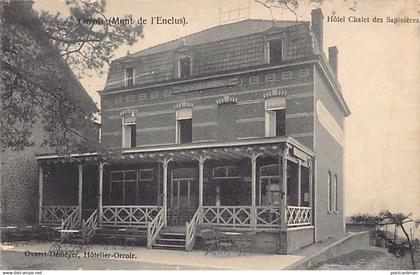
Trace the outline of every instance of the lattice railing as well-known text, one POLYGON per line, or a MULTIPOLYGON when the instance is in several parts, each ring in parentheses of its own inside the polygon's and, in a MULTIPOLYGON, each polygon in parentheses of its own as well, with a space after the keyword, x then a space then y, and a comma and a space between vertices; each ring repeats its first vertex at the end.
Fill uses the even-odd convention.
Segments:
POLYGON ((147 223, 147 248, 151 248, 155 241, 160 231, 164 225, 164 216, 165 212, 163 208, 159 210, 159 211, 155 218, 150 222, 147 223))
POLYGON ((57 225, 61 225, 62 221, 66 220, 70 215, 74 215, 75 211, 77 214, 79 211, 79 207, 77 206, 43 206, 41 209, 42 213, 41 214, 42 219, 41 222, 43 224, 57 225))
POLYGON ((86 239, 93 237, 97 228, 98 228, 98 213, 97 209, 96 209, 87 220, 83 222, 84 234, 83 238, 84 237, 86 239))
POLYGON ((251 206, 203 206, 203 212, 202 225, 213 225, 235 227, 252 227, 251 218, 251 206))
POLYGON ((142 226, 146 227, 148 222, 151 222, 158 214, 161 209, 161 206, 138 206, 134 205, 130 206, 121 205, 119 206, 102 206, 102 212, 101 223, 106 225, 123 226, 142 226))
POLYGON ((186 223, 186 234, 185 249, 188 251, 192 250, 192 249, 194 245, 195 238, 195 234, 197 227, 200 223, 203 217, 202 212, 203 214, 203 210, 200 206, 190 221, 186 223))
POLYGON ((312 209, 309 207, 288 206, 287 206, 286 215, 286 220, 288 227, 293 227, 308 226, 312 225, 312 209))
POLYGON ((279 228, 280 224, 280 210, 278 207, 264 206, 257 206, 256 209, 256 227, 259 228, 259 227, 264 228, 279 228))
POLYGON ((77 211, 74 211, 66 218, 62 220, 62 229, 69 230, 71 230, 79 228, 81 221, 80 213, 77 209, 77 211))

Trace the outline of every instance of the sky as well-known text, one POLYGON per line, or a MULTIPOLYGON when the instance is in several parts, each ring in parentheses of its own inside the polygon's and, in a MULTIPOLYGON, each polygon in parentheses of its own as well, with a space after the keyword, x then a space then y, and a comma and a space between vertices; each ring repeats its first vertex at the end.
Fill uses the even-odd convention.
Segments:
MULTIPOLYGON (((324 16, 324 50, 327 54, 327 47, 336 45, 338 49, 339 79, 343 93, 352 113, 346 120, 345 133, 345 207, 346 215, 361 213, 373 213, 386 209, 408 213, 413 213, 414 217, 420 218, 420 23, 386 23, 386 18, 403 17, 420 18, 420 0, 409 0, 401 1, 381 0, 359 1, 353 7, 353 1, 335 0, 324 0, 319 3, 301 1, 297 13, 299 20, 310 21, 310 10, 321 6, 324 16), (346 18, 346 23, 327 22, 327 16, 335 15, 346 18), (348 22, 351 16, 369 18, 369 23, 348 22), (372 22, 374 17, 383 18, 384 23, 372 22)), ((115 58, 123 56, 129 51, 134 52, 208 28, 218 25, 220 10, 224 11, 249 7, 249 12, 244 10, 240 16, 258 19, 271 19, 271 12, 256 1, 242 0, 132 0, 108 0, 106 12, 107 17, 132 14, 134 18, 155 16, 172 17, 186 17, 188 25, 145 25, 144 38, 132 46, 123 46, 114 53, 115 58)), ((80 81, 97 104, 99 104, 99 97, 97 91, 104 88, 106 74, 99 76, 94 74, 80 81)), ((37 11, 44 10, 66 14, 66 7, 63 0, 36 0, 34 6, 37 11)), ((282 9, 273 9, 273 17, 277 20, 295 20, 294 14, 282 9)), ((232 13, 231 20, 237 19, 237 15, 232 13)))

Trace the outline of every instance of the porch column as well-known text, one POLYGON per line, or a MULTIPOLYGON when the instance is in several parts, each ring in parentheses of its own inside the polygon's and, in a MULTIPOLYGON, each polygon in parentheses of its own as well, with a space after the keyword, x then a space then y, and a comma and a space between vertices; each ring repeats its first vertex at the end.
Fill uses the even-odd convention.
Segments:
POLYGON ((288 152, 289 148, 287 147, 283 149, 282 156, 281 155, 282 163, 282 172, 281 193, 281 197, 280 210, 281 220, 280 227, 282 231, 288 230, 287 229, 287 164, 288 152))
POLYGON ((204 162, 210 157, 203 157, 201 154, 198 159, 199 165, 199 207, 201 207, 203 206, 203 202, 204 184, 204 162))
POLYGON ((38 213, 38 222, 41 223, 42 221, 42 215, 43 197, 43 191, 44 177, 43 164, 39 162, 38 163, 39 182, 39 188, 38 192, 39 196, 38 213))
POLYGON ((98 216, 99 224, 101 224, 102 220, 102 212, 103 188, 103 172, 104 164, 101 160, 99 163, 99 180, 98 199, 98 216))
POLYGON ((161 160, 163 168, 163 185, 162 183, 163 189, 163 200, 164 218, 164 226, 168 225, 167 224, 167 194, 168 174, 168 165, 171 160, 172 159, 167 159, 166 157, 162 160, 161 160))
POLYGON ((312 158, 308 161, 309 167, 309 207, 311 208, 312 214, 311 216, 312 220, 312 225, 313 223, 314 210, 313 203, 313 160, 312 158))
POLYGON ((257 223, 256 219, 256 186, 257 176, 256 169, 257 159, 261 154, 254 151, 253 151, 251 155, 251 207, 251 222, 253 227, 255 228, 257 223))
POLYGON ((301 180, 302 182, 301 177, 301 161, 302 160, 298 159, 298 187, 297 185, 298 189, 298 206, 301 206, 301 180))
POLYGON ((81 222, 82 218, 82 202, 83 184, 83 167, 82 163, 79 163, 78 166, 78 199, 79 215, 79 219, 81 222))

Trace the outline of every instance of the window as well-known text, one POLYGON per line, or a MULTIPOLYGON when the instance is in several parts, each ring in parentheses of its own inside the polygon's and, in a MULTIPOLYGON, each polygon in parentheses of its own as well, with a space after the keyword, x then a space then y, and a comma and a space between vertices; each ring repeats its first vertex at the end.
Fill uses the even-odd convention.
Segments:
POLYGON ((125 71, 125 86, 126 86, 130 87, 134 85, 134 69, 132 68, 126 68, 125 71))
POLYGON ((118 205, 120 204, 125 205, 132 205, 138 203, 138 199, 136 195, 138 191, 138 175, 136 170, 125 170, 121 171, 111 171, 110 192, 110 203, 118 205))
POLYGON ((270 64, 276 64, 281 62, 282 60, 282 40, 280 39, 276 39, 274 40, 270 40, 268 43, 268 60, 270 64))
POLYGON ((285 103, 286 105, 285 97, 273 97, 266 99, 265 125, 265 136, 268 137, 278 136, 282 136, 286 135, 286 114, 285 103))
POLYGON ((333 196, 332 176, 330 171, 328 171, 328 212, 331 212, 333 207, 333 196))
POLYGON ((178 120, 179 134, 179 143, 188 143, 192 142, 192 119, 184 119, 182 120, 178 120))
POLYGON ((179 59, 178 68, 178 77, 181 78, 186 78, 190 76, 191 74, 191 58, 188 56, 184 56, 186 57, 182 57, 179 59))
POLYGON ((186 107, 188 108, 183 108, 176 110, 176 142, 177 144, 184 143, 188 143, 192 142, 192 108, 186 107))
POLYGON ((334 182, 334 192, 335 190, 334 195, 335 193, 334 200, 334 212, 338 212, 338 179, 337 175, 335 175, 334 182))
POLYGON ((133 114, 129 114, 122 117, 122 146, 123 148, 127 148, 136 147, 136 118, 133 114))
POLYGON ((152 181, 153 179, 153 169, 141 169, 139 172, 139 180, 144 181, 152 181))
POLYGON ((239 171, 237 167, 233 166, 222 166, 218 167, 215 167, 213 170, 213 178, 216 179, 234 179, 239 178, 239 171))

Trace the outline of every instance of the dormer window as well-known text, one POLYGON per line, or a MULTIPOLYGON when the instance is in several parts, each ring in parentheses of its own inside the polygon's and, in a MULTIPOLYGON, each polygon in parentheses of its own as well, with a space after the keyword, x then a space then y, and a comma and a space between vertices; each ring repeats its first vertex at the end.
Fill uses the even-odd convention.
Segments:
POLYGON ((268 62, 271 64, 277 64, 281 62, 282 60, 283 44, 281 39, 273 39, 268 42, 268 62))
POLYGON ((136 147, 136 118, 135 114, 129 113, 131 114, 127 114, 122 117, 122 148, 129 148, 136 147))
POLYGON ((178 63, 178 77, 181 78, 186 78, 190 77, 191 73, 191 57, 189 56, 182 56, 184 57, 180 57, 178 63))
POLYGON ((132 87, 134 84, 134 68, 130 67, 131 68, 125 68, 125 72, 124 70, 125 76, 125 86, 130 87, 132 87))

